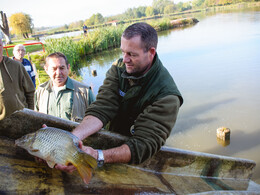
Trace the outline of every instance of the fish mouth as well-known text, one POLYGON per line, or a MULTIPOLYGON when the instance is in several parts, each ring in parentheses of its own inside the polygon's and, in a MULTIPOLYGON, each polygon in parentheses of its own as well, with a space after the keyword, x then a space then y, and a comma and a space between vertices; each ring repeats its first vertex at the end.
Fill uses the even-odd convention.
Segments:
POLYGON ((22 145, 26 142, 21 138, 17 139, 15 141, 15 146, 20 146, 18 147, 24 146, 22 145))
POLYGON ((18 139, 16 140, 15 141, 15 146, 19 146, 20 140, 18 139))

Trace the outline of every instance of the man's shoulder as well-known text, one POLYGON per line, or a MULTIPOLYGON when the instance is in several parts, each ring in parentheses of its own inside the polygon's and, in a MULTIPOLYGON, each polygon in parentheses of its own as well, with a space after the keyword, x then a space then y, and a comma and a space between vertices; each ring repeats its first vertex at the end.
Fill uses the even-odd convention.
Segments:
POLYGON ((6 56, 3 56, 3 60, 7 66, 10 64, 13 66, 23 67, 21 63, 6 56))
POLYGON ((114 62, 113 63, 112 65, 119 67, 123 67, 124 65, 123 58, 120 58, 114 62))
POLYGON ((70 79, 72 82, 75 89, 78 88, 84 88, 89 89, 90 87, 90 86, 84 83, 78 81, 74 79, 70 78, 70 79))
POLYGON ((43 83, 38 86, 38 90, 36 91, 41 90, 47 88, 49 85, 50 80, 47 81, 43 83))
POLYGON ((31 65, 30 61, 28 59, 24 58, 23 59, 23 65, 31 65))

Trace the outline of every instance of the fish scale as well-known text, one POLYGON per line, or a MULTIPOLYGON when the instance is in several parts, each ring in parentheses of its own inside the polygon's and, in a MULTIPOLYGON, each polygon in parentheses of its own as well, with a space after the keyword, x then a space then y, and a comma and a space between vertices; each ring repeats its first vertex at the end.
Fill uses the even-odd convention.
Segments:
POLYGON ((50 127, 44 127, 33 133, 28 134, 15 141, 16 145, 25 149, 31 154, 40 158, 44 159, 51 168, 56 164, 68 165, 70 163, 74 165, 77 169, 84 182, 87 183, 90 181, 92 175, 92 171, 97 167, 97 163, 96 159, 81 150, 78 146, 80 140, 76 136, 69 132, 65 131, 61 129, 50 127))

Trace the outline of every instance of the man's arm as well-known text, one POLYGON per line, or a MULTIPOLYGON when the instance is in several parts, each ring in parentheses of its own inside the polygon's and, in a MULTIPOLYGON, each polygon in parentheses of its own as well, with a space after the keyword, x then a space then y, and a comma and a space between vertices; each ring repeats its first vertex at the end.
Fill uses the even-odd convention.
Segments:
MULTIPOLYGON (((82 140, 91 135, 99 131, 103 126, 103 124, 101 120, 94 116, 88 115, 83 120, 80 125, 75 128, 72 133, 77 136, 80 140, 82 140)), ((106 150, 103 150, 104 157, 105 161, 105 163, 125 163, 129 162, 131 158, 131 154, 130 150, 128 146, 124 144, 122 146, 106 150)), ((83 151, 84 151, 89 154, 96 158, 98 157, 97 154, 97 150, 95 150, 89 147, 86 147, 82 146, 83 151)))
MULTIPOLYGON (((104 159, 104 163, 128 163, 131 159, 131 152, 129 146, 125 144, 121 145, 121 146, 105 150, 101 150, 103 151, 104 159)), ((85 146, 81 145, 83 146, 80 145, 81 149, 85 152, 89 154, 95 158, 97 159, 98 157, 98 151, 90 147, 85 146)))
POLYGON ((129 146, 131 153, 131 161, 128 163, 135 164, 139 164, 150 158, 165 144, 166 140, 169 136, 174 125, 176 121, 180 105, 180 102, 178 97, 174 95, 169 95, 156 101, 152 104, 146 107, 142 113, 140 113, 135 122, 134 127, 134 135, 129 138, 125 144, 129 146))
MULTIPOLYGON (((103 126, 103 124, 101 120, 94 116, 88 115, 83 120, 80 124, 80 125, 75 128, 72 133, 76 136, 81 140, 82 140, 100 130, 103 126)), ((130 161, 131 159, 131 152, 129 147, 125 144, 122 144, 124 145, 115 148, 104 150, 103 151, 105 163, 126 163, 130 161)), ((84 146, 83 147, 82 142, 80 142, 79 147, 85 152, 97 159, 98 157, 98 151, 90 147, 84 146)), ((55 168, 63 171, 72 172, 76 170, 76 168, 72 165, 66 166, 58 164, 55 167, 55 168)))
POLYGON ((118 147, 106 150, 103 150, 104 157, 105 163, 128 163, 131 159, 131 152, 129 146, 125 144, 122 145, 118 147))
POLYGON ((75 128, 72 133, 77 136, 80 140, 84 140, 87 137, 99 131, 103 126, 103 124, 101 120, 94 116, 89 115, 85 117, 84 117, 83 121, 80 124, 80 125, 75 128))

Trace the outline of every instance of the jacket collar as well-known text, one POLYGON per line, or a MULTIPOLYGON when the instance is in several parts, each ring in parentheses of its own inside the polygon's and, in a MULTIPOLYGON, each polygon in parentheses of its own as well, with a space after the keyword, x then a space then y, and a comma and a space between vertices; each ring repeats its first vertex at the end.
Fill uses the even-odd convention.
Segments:
POLYGON ((131 80, 135 83, 145 82, 146 80, 150 78, 151 74, 152 76, 154 72, 158 70, 160 61, 158 57, 157 52, 154 58, 153 63, 150 69, 144 74, 138 77, 133 76, 128 74, 126 71, 126 69, 122 72, 121 77, 125 79, 128 79, 130 82, 131 80))
MULTIPOLYGON (((75 89, 72 81, 70 78, 71 77, 68 77, 66 83, 64 87, 64 89, 68 89, 73 90, 75 89)), ((48 91, 52 91, 53 84, 52 80, 48 80, 50 81, 46 83, 46 88, 48 91)))

